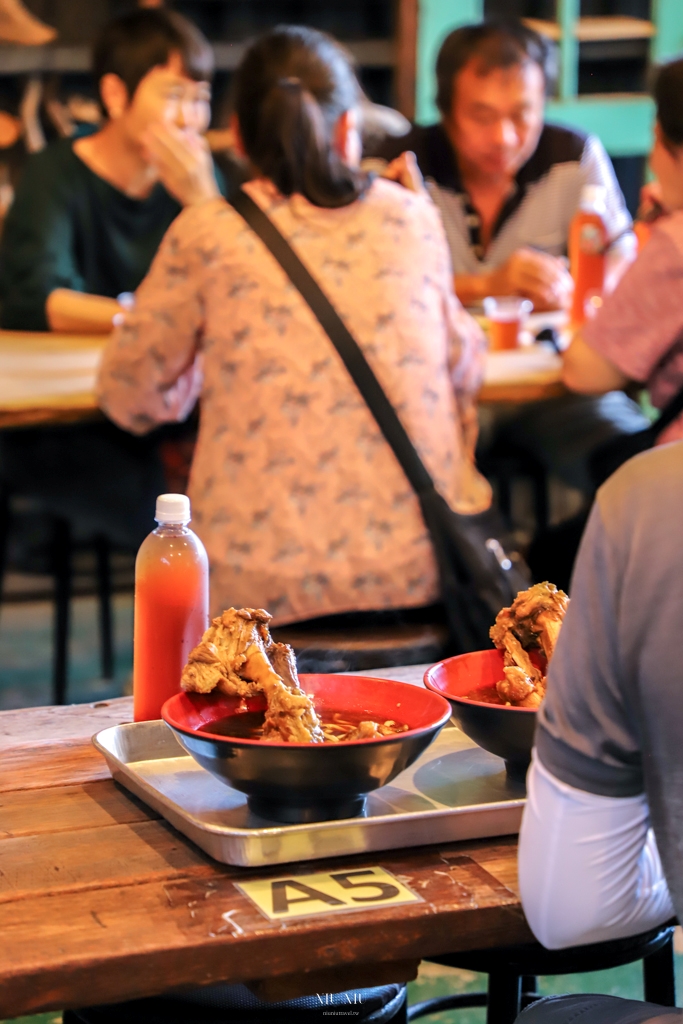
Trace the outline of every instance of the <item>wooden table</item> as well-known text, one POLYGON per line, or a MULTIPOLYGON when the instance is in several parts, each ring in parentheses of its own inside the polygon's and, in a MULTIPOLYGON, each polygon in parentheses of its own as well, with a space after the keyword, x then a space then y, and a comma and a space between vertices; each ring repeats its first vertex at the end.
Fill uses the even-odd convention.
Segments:
POLYGON ((71 422, 100 416, 94 391, 96 371, 107 339, 106 335, 88 335, 8 331, 0 331, 0 428, 31 426, 42 424, 71 422))
POLYGON ((217 864, 112 780, 104 761, 91 745, 89 737, 99 729, 131 720, 131 697, 96 704, 0 713, 0 1017, 125 1000, 220 981, 253 983, 258 993, 278 998, 411 979, 422 956, 531 940, 516 891, 516 842, 515 837, 395 851, 304 865, 302 871, 319 870, 341 862, 346 867, 381 865, 402 878, 425 899, 422 903, 387 909, 299 919, 294 923, 269 923, 234 886, 233 881, 284 873, 282 865, 269 870, 233 868, 217 864))
MULTIPOLYGON (((5 331, 0 331, 0 429, 64 423, 100 417, 94 392, 96 371, 107 337, 103 335, 75 335, 5 331)), ((566 393, 561 381, 559 364, 524 369, 522 354, 519 368, 513 368, 507 379, 494 369, 495 360, 488 359, 484 384, 479 396, 479 402, 490 404, 532 402, 566 393)))
POLYGON ((489 352, 486 357, 484 382, 478 396, 479 404, 518 404, 558 397, 568 392, 562 381, 562 359, 557 353, 543 346, 531 346, 505 352, 489 352))

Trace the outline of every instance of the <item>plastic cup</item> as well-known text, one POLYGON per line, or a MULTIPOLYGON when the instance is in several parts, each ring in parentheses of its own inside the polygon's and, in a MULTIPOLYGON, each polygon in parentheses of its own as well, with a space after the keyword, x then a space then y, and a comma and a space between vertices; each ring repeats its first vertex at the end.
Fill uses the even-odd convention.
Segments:
POLYGON ((517 297, 486 297, 483 302, 484 312, 490 324, 490 347, 491 351, 509 350, 517 348, 519 343, 519 334, 524 321, 533 308, 533 304, 530 300, 517 297))

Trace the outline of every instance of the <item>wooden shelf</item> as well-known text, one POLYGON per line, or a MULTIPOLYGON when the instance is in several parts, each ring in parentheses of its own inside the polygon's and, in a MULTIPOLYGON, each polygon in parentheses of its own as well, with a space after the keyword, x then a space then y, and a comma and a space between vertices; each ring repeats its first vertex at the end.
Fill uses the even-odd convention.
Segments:
POLYGON ((2 45, 0 49, 0 75, 47 72, 88 72, 91 62, 91 56, 89 48, 85 46, 66 46, 62 45, 41 47, 2 45))
MULTIPOLYGON (((645 39, 652 38, 657 30, 652 22, 638 18, 622 16, 605 17, 584 17, 577 20, 575 34, 579 42, 589 42, 645 39)), ((524 23, 539 33, 557 42, 561 37, 561 30, 558 22, 532 18, 526 18, 524 23)))
MULTIPOLYGON (((88 46, 61 46, 33 47, 0 45, 0 76, 36 73, 87 73, 91 66, 91 52, 88 46)), ((395 64, 395 43, 387 38, 343 43, 361 67, 380 67, 393 68, 395 64)), ((246 43, 216 42, 213 46, 217 71, 232 71, 237 67, 245 51, 246 43)))

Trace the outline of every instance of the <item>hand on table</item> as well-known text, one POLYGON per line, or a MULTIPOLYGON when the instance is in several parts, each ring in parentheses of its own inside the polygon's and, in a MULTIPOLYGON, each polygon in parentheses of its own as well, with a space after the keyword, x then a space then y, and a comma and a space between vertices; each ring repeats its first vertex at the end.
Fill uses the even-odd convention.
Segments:
POLYGON ((569 273, 560 258, 529 248, 520 248, 504 264, 489 275, 490 294, 502 296, 509 295, 519 295, 530 299, 534 304, 534 309, 538 311, 570 308, 574 285, 569 273))
POLYGON ((397 182, 409 190, 419 193, 425 191, 424 181, 414 153, 410 151, 406 151, 389 163, 382 172, 381 177, 397 182))
POLYGON ((219 197, 220 193, 215 179, 212 159, 206 139, 193 132, 184 131, 172 125, 152 124, 147 130, 145 144, 149 158, 153 163, 165 188, 185 207, 219 197))

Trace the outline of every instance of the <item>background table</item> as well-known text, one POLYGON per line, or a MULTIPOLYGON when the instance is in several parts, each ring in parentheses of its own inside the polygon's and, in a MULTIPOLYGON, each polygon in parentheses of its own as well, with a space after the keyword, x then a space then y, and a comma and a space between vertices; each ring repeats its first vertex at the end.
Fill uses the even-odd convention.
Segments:
POLYGON ((557 397, 567 393, 562 380, 562 360, 560 355, 548 346, 534 345, 513 350, 487 353, 485 367, 484 382, 478 396, 479 404, 527 403, 557 397))
MULTIPOLYGON (((107 338, 103 335, 77 335, 0 331, 0 428, 5 428, 78 421, 99 416, 94 390, 97 370, 107 338)), ((558 355, 538 350, 521 349, 511 353, 492 353, 487 358, 484 384, 478 399, 482 403, 528 402, 563 394, 565 390, 561 382, 561 361, 558 355)))
POLYGON ((43 333, 0 331, 0 427, 27 426, 52 422, 68 422, 99 415, 94 390, 96 372, 107 339, 106 335, 66 335, 55 333, 43 333))
MULTIPOLYGON (((340 866, 355 868, 379 864, 396 874, 422 896, 425 902, 396 908, 299 919, 287 924, 266 921, 232 884, 235 880, 284 874, 282 864, 272 869, 243 869, 217 864, 112 780, 105 762, 89 742, 93 732, 131 719, 130 697, 92 705, 13 711, 0 713, 0 1017, 150 996, 170 989, 226 981, 260 981, 260 994, 286 998, 299 994, 411 979, 421 956, 532 940, 516 890, 516 841, 514 837, 393 851, 302 865, 301 872, 340 866)), ((418 681, 420 670, 392 669, 391 675, 418 681)))

